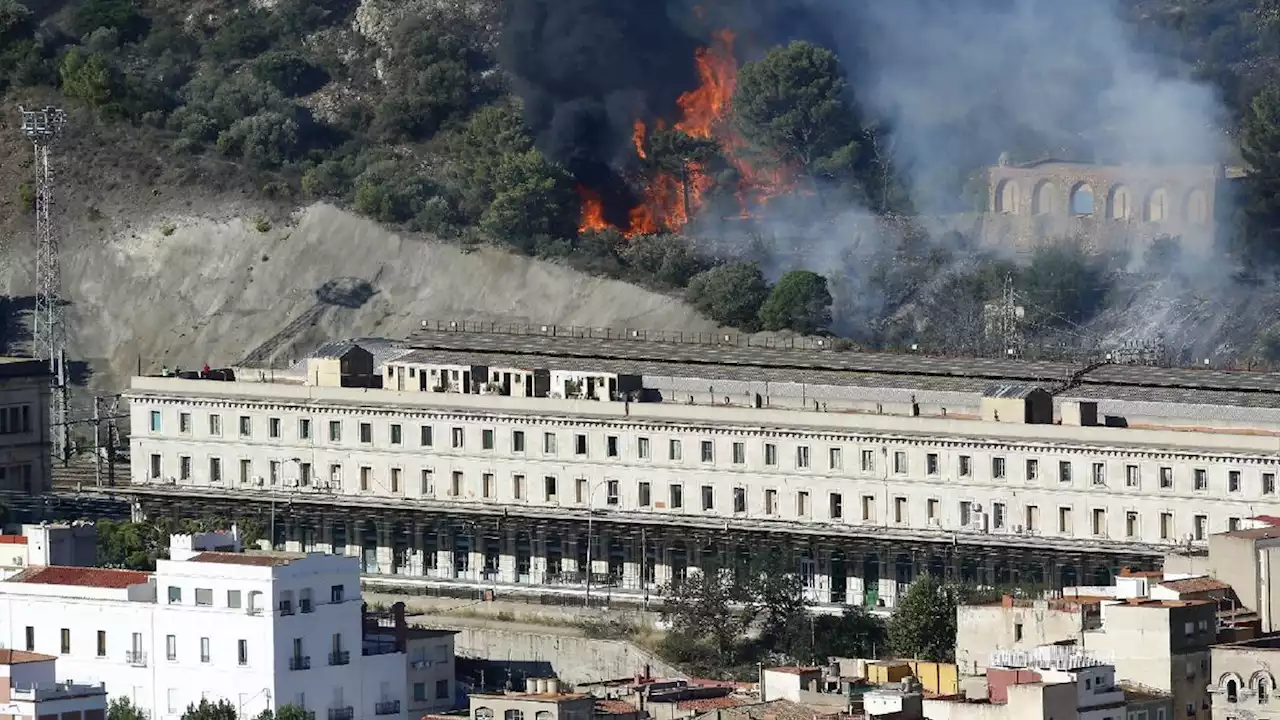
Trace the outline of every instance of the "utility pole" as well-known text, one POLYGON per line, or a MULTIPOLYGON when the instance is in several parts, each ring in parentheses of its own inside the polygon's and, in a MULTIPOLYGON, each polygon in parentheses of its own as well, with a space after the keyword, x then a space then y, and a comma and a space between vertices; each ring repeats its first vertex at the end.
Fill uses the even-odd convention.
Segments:
POLYGON ((50 148, 61 138, 67 115, 57 107, 47 106, 43 109, 29 111, 21 107, 21 131, 34 146, 36 174, 36 191, 35 196, 37 260, 37 292, 33 336, 35 357, 48 361, 53 379, 50 420, 53 430, 54 454, 65 465, 69 459, 70 435, 67 420, 66 334, 65 321, 60 295, 61 285, 59 242, 52 220, 52 207, 54 203, 54 180, 49 158, 50 148))

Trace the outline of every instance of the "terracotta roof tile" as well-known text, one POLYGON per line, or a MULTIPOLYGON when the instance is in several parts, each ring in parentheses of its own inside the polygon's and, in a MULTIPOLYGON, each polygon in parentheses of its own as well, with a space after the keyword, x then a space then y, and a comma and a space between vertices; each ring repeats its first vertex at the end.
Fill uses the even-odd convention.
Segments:
POLYGON ((24 545, 28 544, 28 540, 26 536, 18 535, 0 535, 0 544, 19 544, 24 545))
POLYGON ((730 696, 724 696, 720 697, 706 698, 677 701, 677 709, 698 712, 705 712, 714 710, 727 709, 739 707, 745 704, 745 702, 737 698, 730 696))
POLYGON ((637 708, 622 700, 610 699, 602 699, 595 702, 595 711, 599 714, 609 714, 613 715, 628 714, 633 714, 638 712, 637 708))
POLYGON ((130 570, 84 567, 54 566, 30 567, 10 578, 8 582, 122 589, 148 582, 152 578, 149 573, 130 570))
POLYGON ((51 661, 55 661, 56 657, 48 655, 26 651, 10 649, 0 649, 0 665, 9 665, 38 662, 51 661))
POLYGON ((1193 593, 1220 590, 1228 590, 1232 586, 1228 584, 1209 577, 1195 577, 1161 582, 1161 586, 1178 593, 1193 593))

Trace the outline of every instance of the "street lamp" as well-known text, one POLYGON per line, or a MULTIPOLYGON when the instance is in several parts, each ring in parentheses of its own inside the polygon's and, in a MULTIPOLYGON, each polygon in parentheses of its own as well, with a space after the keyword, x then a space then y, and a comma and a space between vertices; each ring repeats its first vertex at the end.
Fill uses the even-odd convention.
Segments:
POLYGON ((588 513, 588 529, 586 563, 586 586, 585 605, 590 608, 592 569, 592 562, 593 519, 595 514, 594 499, 595 491, 607 484, 608 480, 601 480, 589 485, 587 497, 588 513))

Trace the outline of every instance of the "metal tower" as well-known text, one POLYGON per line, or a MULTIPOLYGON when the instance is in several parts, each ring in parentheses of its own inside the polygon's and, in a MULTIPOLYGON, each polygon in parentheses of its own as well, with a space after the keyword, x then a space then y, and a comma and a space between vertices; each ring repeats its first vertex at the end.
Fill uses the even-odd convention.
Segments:
POLYGON ((66 114, 59 108, 49 106, 31 112, 20 106, 22 118, 21 131, 34 145, 36 176, 36 233, 37 255, 36 262, 37 286, 33 341, 33 356, 49 361, 53 379, 51 422, 55 456, 66 462, 70 445, 67 418, 67 390, 65 360, 66 329, 60 298, 61 281, 58 237, 51 220, 54 184, 49 158, 50 148, 60 139, 66 120, 66 114))

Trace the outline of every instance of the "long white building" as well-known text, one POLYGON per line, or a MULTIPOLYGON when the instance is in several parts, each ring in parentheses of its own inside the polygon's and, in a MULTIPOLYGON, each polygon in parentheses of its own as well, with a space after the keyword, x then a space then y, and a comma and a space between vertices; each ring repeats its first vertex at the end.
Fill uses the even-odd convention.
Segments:
POLYGON ((405 717, 407 654, 392 632, 366 632, 356 560, 342 556, 186 551, 175 545, 172 560, 159 560, 155 573, 83 567, 36 566, 0 583, 0 637, 5 647, 57 657, 59 676, 81 682, 102 683, 111 697, 126 696, 157 720, 178 719, 188 705, 204 699, 230 701, 245 718, 288 704, 298 705, 328 720, 405 717))
POLYGON ((1072 584, 1111 573, 1122 563, 1149 564, 1174 546, 1194 545, 1275 508, 1280 448, 1280 381, 1272 376, 1109 366, 1081 369, 1049 364, 946 361, 817 350, 720 348, 674 343, 423 331, 379 360, 352 343, 327 348, 293 372, 241 372, 238 380, 136 377, 130 389, 132 492, 145 508, 173 512, 196 501, 222 513, 272 513, 280 546, 361 556, 364 571, 416 581, 526 589, 585 589, 588 576, 598 592, 644 594, 712 555, 733 558, 768 546, 792 553, 814 602, 891 605, 900 588, 924 570, 972 581, 1072 584))

